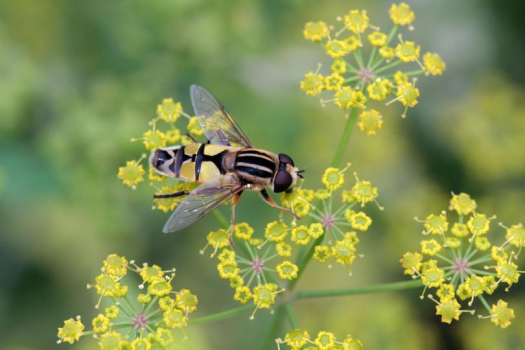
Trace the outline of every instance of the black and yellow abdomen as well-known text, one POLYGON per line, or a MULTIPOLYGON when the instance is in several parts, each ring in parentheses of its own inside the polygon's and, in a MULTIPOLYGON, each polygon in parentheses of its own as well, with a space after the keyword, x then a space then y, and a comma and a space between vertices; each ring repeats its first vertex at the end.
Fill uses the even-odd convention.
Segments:
POLYGON ((150 165, 159 173, 166 176, 192 182, 204 182, 212 178, 217 178, 225 174, 224 159, 228 153, 235 149, 234 147, 209 144, 203 144, 197 143, 184 146, 174 146, 155 150, 150 157, 150 165))

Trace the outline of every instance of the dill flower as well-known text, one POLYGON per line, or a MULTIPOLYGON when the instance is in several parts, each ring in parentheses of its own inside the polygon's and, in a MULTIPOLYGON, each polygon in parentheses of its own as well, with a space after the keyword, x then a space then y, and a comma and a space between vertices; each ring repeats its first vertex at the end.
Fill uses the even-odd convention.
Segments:
POLYGON ((144 177, 145 171, 142 166, 136 161, 127 161, 125 167, 120 167, 118 173, 117 177, 122 180, 124 184, 136 190, 136 186, 141 182, 144 181, 144 177))
POLYGON ((294 329, 285 335, 284 339, 279 338, 275 340, 279 350, 281 345, 285 344, 294 350, 305 349, 312 349, 323 350, 338 349, 361 350, 363 345, 358 339, 348 336, 342 340, 338 340, 334 334, 334 333, 326 331, 320 331, 313 340, 308 332, 302 329, 294 329))
POLYGON ((183 111, 182 107, 180 102, 175 103, 172 98, 163 99, 162 104, 157 105, 157 113, 160 118, 166 122, 173 123, 177 121, 183 111))
POLYGON ((320 21, 318 22, 309 22, 305 24, 305 27, 303 33, 305 39, 313 41, 319 41, 328 36, 329 31, 328 27, 325 22, 320 21))
POLYGON ((342 21, 343 27, 338 29, 323 22, 308 22, 305 27, 304 35, 307 40, 319 42, 333 62, 330 66, 330 73, 323 75, 320 64, 315 72, 305 74, 305 79, 301 84, 301 89, 311 96, 318 96, 322 106, 332 103, 344 110, 346 116, 358 109, 368 113, 361 113, 359 127, 362 132, 373 135, 380 129, 382 122, 378 108, 374 106, 377 102, 385 102, 386 107, 397 101, 405 107, 401 116, 406 117, 408 108, 412 108, 417 104, 420 91, 415 85, 418 75, 442 75, 446 67, 445 63, 437 53, 426 52, 421 58, 421 47, 415 42, 403 39, 401 32, 408 24, 409 30, 413 29, 411 25, 415 18, 414 13, 406 3, 392 4, 388 12, 394 24, 389 31, 383 32, 371 24, 371 20, 365 10, 352 9, 338 20, 342 21), (395 78, 399 71, 407 78, 401 81, 395 78), (413 77, 411 82, 407 77, 413 77))
MULTIPOLYGON (((490 234, 492 217, 477 212, 476 202, 467 194, 461 192, 460 196, 453 193, 449 209, 455 211, 458 215, 457 222, 451 222, 452 228, 448 232, 449 220, 444 212, 438 215, 431 214, 424 220, 415 219, 424 225, 423 235, 436 234, 440 238, 421 241, 421 254, 417 252, 407 252, 400 261, 405 273, 420 279, 424 287, 422 299, 427 289, 436 288, 438 299, 428 295, 436 304, 437 315, 442 316, 442 322, 450 323, 454 320, 458 320, 461 314, 466 312, 474 314, 475 310, 462 310, 461 301, 466 301, 468 306, 472 307, 477 298, 491 316, 479 316, 479 318, 489 318, 496 324, 504 328, 510 324, 511 312, 506 310, 506 304, 499 303, 491 308, 485 298, 493 294, 501 284, 505 284, 507 292, 512 285, 518 282, 520 275, 525 271, 520 271, 517 264, 513 260, 517 253, 512 249, 517 246, 509 244, 512 238, 499 246, 493 245, 486 235, 490 234)), ((511 227, 520 228, 520 224, 511 227)))
POLYGON ((175 339, 173 335, 173 329, 181 329, 187 325, 189 315, 196 310, 198 302, 197 297, 186 289, 182 289, 178 292, 173 290, 171 283, 175 275, 174 269, 163 271, 160 266, 144 264, 140 267, 135 265, 134 261, 128 262, 126 258, 115 254, 110 254, 103 263, 102 274, 97 277, 95 285, 88 285, 88 288, 94 287, 101 296, 100 300, 95 307, 98 309, 103 297, 111 304, 104 309, 104 313, 97 314, 92 321, 92 330, 85 332, 79 315, 76 320, 71 319, 64 321, 64 326, 58 329, 58 343, 64 342, 73 343, 82 337, 90 335, 96 339, 100 349, 137 349, 170 348, 175 345, 175 339), (131 274, 139 276, 143 283, 137 286, 138 291, 146 289, 148 294, 139 293, 137 299, 133 300, 127 295, 128 285, 122 285, 123 278, 131 274))

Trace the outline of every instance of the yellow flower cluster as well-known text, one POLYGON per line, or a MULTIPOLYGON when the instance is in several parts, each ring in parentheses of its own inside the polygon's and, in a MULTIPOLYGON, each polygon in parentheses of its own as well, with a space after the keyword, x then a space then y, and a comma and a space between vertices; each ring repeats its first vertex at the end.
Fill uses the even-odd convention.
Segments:
POLYGON ((294 329, 285 335, 284 339, 279 338, 275 340, 279 350, 281 349, 281 345, 285 344, 293 350, 305 349, 328 350, 361 350, 363 347, 362 342, 349 335, 347 335, 343 340, 338 340, 332 332, 324 331, 320 331, 315 338, 312 338, 307 331, 300 329, 294 329))
POLYGON ((438 54, 428 52, 421 56, 421 48, 416 43, 404 40, 398 32, 400 27, 409 25, 409 30, 413 29, 411 25, 415 18, 414 13, 406 3, 392 4, 389 11, 390 17, 394 25, 388 34, 370 24, 370 20, 365 10, 352 10, 346 15, 337 19, 343 22, 343 27, 336 32, 323 21, 306 23, 303 33, 305 39, 322 43, 326 54, 334 60, 328 74, 320 74, 321 66, 314 72, 308 72, 299 87, 309 96, 319 96, 324 90, 332 96, 328 99, 320 99, 322 105, 332 102, 347 112, 351 109, 359 110, 358 128, 369 135, 374 135, 383 123, 381 113, 373 107, 374 103, 387 101, 386 105, 399 101, 404 107, 403 117, 405 117, 409 107, 413 107, 417 104, 420 93, 416 85, 417 75, 442 75, 446 65, 438 54), (370 55, 365 60, 364 47, 367 43, 371 46, 370 55), (405 63, 406 69, 395 68, 405 63), (397 34, 398 43, 392 43, 397 34), (411 63, 415 68, 409 68, 411 63))
POLYGON ((160 266, 144 264, 140 267, 122 257, 115 254, 110 254, 103 263, 102 274, 95 278, 96 283, 87 287, 94 287, 100 296, 99 300, 95 308, 99 309, 104 297, 109 301, 109 305, 92 320, 92 330, 84 332, 85 327, 78 315, 76 319, 71 318, 65 321, 63 327, 58 328, 58 343, 67 342, 72 344, 84 336, 92 335, 97 341, 100 349, 135 349, 170 348, 176 344, 175 330, 180 329, 183 333, 183 328, 187 326, 189 314, 196 310, 199 299, 187 289, 182 289, 178 292, 173 290, 172 281, 175 276, 175 268, 164 272, 160 266), (128 295, 128 286, 121 284, 122 279, 126 277, 129 272, 138 275, 142 282, 138 287, 138 296, 132 300, 128 295))
POLYGON ((366 232, 372 224, 372 219, 364 212, 356 208, 363 207, 370 202, 375 202, 378 207, 382 209, 377 202, 378 193, 377 188, 373 187, 370 181, 361 181, 354 172, 356 183, 349 189, 343 189, 347 167, 343 169, 330 167, 325 170, 321 180, 324 187, 316 191, 299 188, 292 193, 282 195, 281 202, 300 216, 309 216, 314 222, 308 226, 303 225, 296 226, 291 229, 290 246, 305 245, 315 242, 313 258, 319 262, 327 263, 330 268, 334 262, 346 267, 350 273, 350 267, 355 259, 363 256, 356 253, 356 246, 359 241, 357 231, 366 232), (341 189, 342 204, 338 206, 334 205, 334 194, 341 189), (314 206, 314 200, 317 200, 319 204, 314 206))
MULTIPOLYGON (((142 141, 145 151, 149 153, 156 149, 178 144, 187 145, 195 142, 194 137, 201 137, 203 132, 198 121, 197 117, 193 117, 185 113, 180 102, 175 102, 170 98, 166 98, 157 107, 157 116, 149 122, 150 128, 139 138, 133 138, 131 142, 142 141), (181 116, 187 120, 186 131, 185 135, 181 135, 182 131, 176 124, 179 120, 181 116)), ((126 186, 136 189, 138 184, 144 181, 146 172, 142 163, 147 157, 145 152, 138 160, 127 161, 125 166, 119 168, 117 176, 126 186)), ((167 185, 164 184, 166 177, 157 173, 147 163, 148 169, 148 179, 151 185, 155 190, 155 195, 159 195, 172 193, 184 190, 189 192, 197 186, 193 183, 181 182, 177 180, 167 185)), ((155 198, 152 208, 166 212, 173 211, 185 196, 168 198, 155 198)))
POLYGON ((435 288, 437 297, 428 295, 436 304, 437 315, 441 315, 442 322, 450 323, 454 320, 459 320, 460 315, 465 312, 474 313, 474 310, 462 310, 458 300, 468 300, 468 306, 472 306, 475 298, 479 299, 490 315, 479 318, 490 318, 495 325, 506 328, 514 317, 514 311, 507 307, 507 303, 501 300, 491 307, 485 299, 485 295, 492 295, 502 283, 507 284, 506 291, 514 284, 518 282, 521 272, 515 262, 519 252, 514 252, 514 248, 521 249, 525 241, 525 228, 520 224, 507 227, 500 224, 506 231, 505 241, 501 246, 493 245, 488 236, 494 218, 477 212, 477 203, 468 194, 462 193, 458 195, 453 193, 449 208, 459 216, 456 222, 450 222, 445 211, 427 216, 425 220, 416 219, 424 225, 423 235, 435 238, 421 240, 421 252, 407 252, 400 261, 404 273, 420 279, 425 288, 421 297, 422 299, 427 288, 435 288))

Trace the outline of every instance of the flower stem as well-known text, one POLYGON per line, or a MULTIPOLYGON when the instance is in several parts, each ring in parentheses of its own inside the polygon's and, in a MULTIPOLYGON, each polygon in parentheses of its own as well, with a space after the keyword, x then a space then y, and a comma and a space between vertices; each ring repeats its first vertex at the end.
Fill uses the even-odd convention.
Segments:
POLYGON ((275 344, 275 339, 278 331, 280 327, 283 313, 284 310, 282 306, 278 306, 276 311, 273 317, 273 319, 269 329, 266 335, 265 340, 262 345, 260 349, 263 350, 271 349, 275 344))
POLYGON ((358 109, 355 108, 351 109, 342 135, 337 149, 331 164, 332 167, 338 167, 340 164, 345 150, 348 144, 355 123, 357 118, 358 109))
POLYGON ((412 281, 408 281, 396 282, 366 286, 332 290, 312 290, 298 291, 296 294, 297 298, 303 299, 307 298, 332 297, 337 296, 344 296, 366 294, 384 292, 402 290, 416 288, 421 288, 422 284, 420 280, 414 280, 412 281))
POLYGON ((288 318, 291 326, 293 329, 297 329, 300 328, 299 323, 296 316, 292 306, 290 304, 286 304, 282 307, 284 308, 288 318))
POLYGON ((227 310, 213 314, 192 319, 187 322, 191 325, 193 325, 209 323, 229 318, 243 312, 250 310, 254 308, 252 304, 247 304, 249 305, 244 305, 239 307, 227 310))

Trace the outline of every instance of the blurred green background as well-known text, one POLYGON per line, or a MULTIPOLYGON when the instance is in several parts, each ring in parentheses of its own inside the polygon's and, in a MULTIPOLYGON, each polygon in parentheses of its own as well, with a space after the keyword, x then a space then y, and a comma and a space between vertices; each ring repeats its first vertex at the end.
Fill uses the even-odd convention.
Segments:
MULTIPOLYGON (((329 21, 353 8, 366 8, 374 24, 389 28, 388 1, 341 1, 257 0, 211 1, 197 0, 113 1, 91 0, 0 0, 0 339, 1 349, 55 349, 57 328, 65 319, 81 314, 86 322, 95 315, 96 294, 84 288, 98 274, 104 256, 114 252, 134 260, 178 267, 175 288, 188 288, 198 295, 200 304, 196 315, 205 315, 235 306, 228 283, 219 279, 214 263, 197 252, 205 245, 205 234, 218 225, 210 216, 180 234, 164 235, 160 231, 168 215, 151 210, 151 191, 146 184, 133 192, 116 178, 117 168, 142 153, 142 145, 128 141, 144 132, 162 98, 173 97, 191 112, 188 89, 195 82, 216 93, 257 147, 290 154, 300 167, 307 167, 307 187, 318 187, 323 169, 328 166, 344 123, 341 111, 334 107, 321 108, 318 102, 299 90, 299 81, 325 57, 317 45, 302 39, 303 23, 312 20, 329 21)), ((525 69, 523 6, 520 1, 408 1, 416 14, 415 31, 404 35, 427 50, 440 53, 448 65, 444 76, 419 80, 420 102, 402 121, 400 107, 392 108, 376 138, 355 131, 345 156, 359 176, 377 185, 385 212, 372 212, 374 223, 358 247, 366 257, 355 262, 351 278, 341 269, 312 263, 298 287, 305 288, 329 288, 405 280, 397 261, 405 251, 419 248, 421 226, 411 219, 447 208, 450 192, 468 192, 478 201, 479 209, 510 225, 525 221, 525 69)), ((525 347, 525 288, 523 283, 514 286, 509 294, 501 291, 489 301, 502 297, 516 310, 517 319, 506 331, 467 315, 451 326, 442 324, 431 301, 419 301, 418 291, 297 302, 296 307, 301 323, 313 335, 319 330, 330 330, 341 336, 351 333, 371 349, 516 349, 525 347)), ((257 346, 266 333, 270 318, 264 310, 250 323, 245 314, 223 322, 188 328, 188 349, 251 349, 257 346)), ((244 196, 237 216, 260 230, 276 214, 253 194, 244 196)), ((61 348, 92 349, 96 343, 87 339, 72 346, 63 344, 61 348)), ((290 329, 286 323, 281 336, 290 329)))

